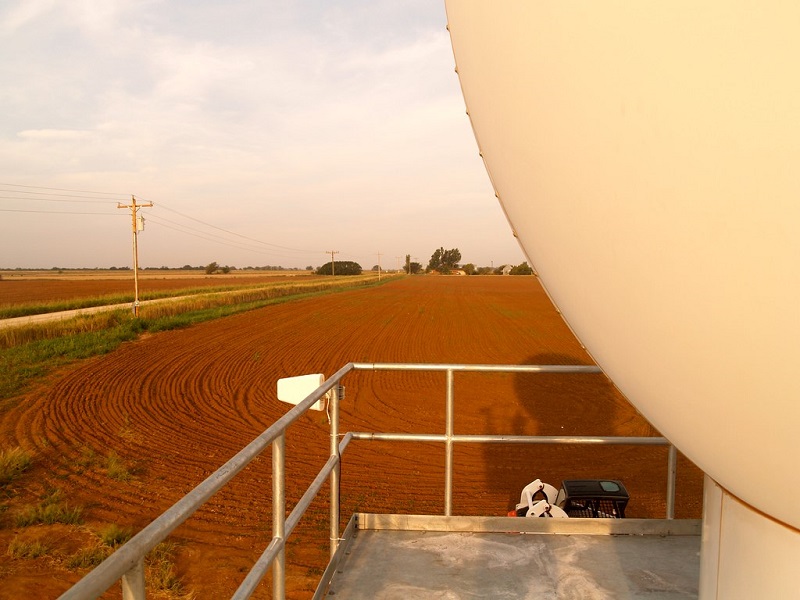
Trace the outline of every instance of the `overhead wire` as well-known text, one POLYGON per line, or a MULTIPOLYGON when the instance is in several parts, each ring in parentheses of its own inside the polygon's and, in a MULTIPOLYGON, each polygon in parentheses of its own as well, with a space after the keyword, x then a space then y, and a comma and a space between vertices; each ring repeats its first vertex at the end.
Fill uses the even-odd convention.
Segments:
MULTIPOLYGON (((149 209, 144 214, 158 226, 214 243, 257 254, 285 258, 300 258, 301 255, 311 257, 327 253, 323 250, 296 248, 272 243, 227 229, 174 209, 162 202, 136 197, 140 200, 152 203, 153 207, 142 207, 149 209), (192 227, 186 224, 176 222, 158 214, 160 208, 225 235, 192 227), (225 236, 231 236, 259 245, 244 244, 225 236)), ((116 203, 115 210, 124 202, 128 201, 135 196, 129 194, 65 188, 28 185, 0 182, 0 200, 31 202, 84 203, 101 204, 116 203)), ((0 212, 76 215, 109 216, 126 216, 125 213, 113 212, 108 213, 64 210, 42 210, 26 208, 0 208, 0 212)))
POLYGON ((0 182, 0 185, 10 187, 57 191, 60 191, 89 194, 99 194, 112 196, 119 195, 127 197, 130 196, 127 194, 122 194, 114 192, 103 192, 87 190, 80 190, 64 188, 60 188, 28 185, 0 182))
POLYGON ((0 182, 0 194, 25 194, 25 197, 3 195, 0 199, 9 199, 56 202, 104 203, 111 201, 116 202, 128 197, 127 195, 104 192, 94 192, 86 190, 74 190, 63 188, 57 188, 23 185, 0 182), (66 194, 57 192, 72 192, 66 194), (13 189, 2 189, 4 187, 13 189))
POLYGON ((111 216, 121 216, 115 213, 86 212, 76 211, 53 211, 41 210, 19 209, 0 209, 0 212, 34 213, 45 214, 59 214, 82 215, 111 216))
POLYGON ((231 235, 269 246, 291 251, 306 253, 316 252, 318 251, 310 251, 307 249, 300 249, 283 246, 275 244, 240 234, 212 224, 203 221, 194 217, 182 213, 165 205, 162 201, 157 202, 153 202, 154 206, 162 208, 186 218, 231 235))
POLYGON ((147 218, 148 222, 155 221, 157 227, 162 227, 201 239, 215 243, 250 252, 266 255, 278 255, 279 253, 275 251, 256 248, 235 243, 220 237, 210 237, 201 231, 166 219, 156 215, 148 214, 147 218), (166 225, 171 222, 174 226, 166 225))

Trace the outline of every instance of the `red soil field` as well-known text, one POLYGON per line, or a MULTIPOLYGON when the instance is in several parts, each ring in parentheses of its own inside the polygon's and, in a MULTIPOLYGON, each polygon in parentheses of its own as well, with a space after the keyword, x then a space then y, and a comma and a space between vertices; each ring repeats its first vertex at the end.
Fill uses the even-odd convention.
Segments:
MULTIPOLYGON (((116 276, 112 278, 88 275, 60 277, 56 275, 50 278, 44 276, 28 277, 17 277, 7 274, 0 280, 0 307, 18 304, 26 304, 124 294, 134 295, 134 287, 132 271, 125 276, 116 276)), ((150 292, 216 287, 253 285, 275 283, 283 281, 291 282, 299 280, 308 281, 315 276, 302 272, 291 275, 230 275, 203 275, 192 272, 186 275, 141 273, 139 277, 139 292, 141 297, 150 292)))
MULTIPOLYGON (((88 532, 109 522, 140 529, 185 494, 288 410, 276 398, 277 378, 321 371, 329 376, 349 361, 496 364, 591 364, 591 359, 568 330, 534 277, 436 277, 414 276, 383 285, 277 305, 180 330, 143 337, 105 356, 87 360, 55 375, 33 391, 4 404, 0 424, 5 448, 19 445, 34 452, 35 466, 13 485, 14 496, 1 516, 0 549, 15 537, 47 540, 66 555, 92 537, 88 532), (84 506, 85 526, 14 528, 11 515, 21 503, 32 503, 49 488, 60 488, 72 504, 84 506), (92 463, 88 456, 105 457, 113 450, 135 473, 129 481, 110 480, 101 461, 92 463)), ((485 374, 455 373, 455 433, 657 435, 654 430, 601 374, 485 374)), ((521 488, 536 477, 556 485, 566 478, 622 478, 631 494, 628 517, 663 517, 666 485, 666 449, 642 447, 577 448, 468 445, 455 447, 454 514, 504 515, 518 500, 521 488)), ((271 457, 268 450, 171 536, 180 543, 177 566, 188 590, 197 590, 199 598, 229 598, 270 538, 271 457)), ((444 446, 437 444, 361 442, 352 442, 342 460, 342 518, 345 523, 352 512, 443 513, 444 446)), ((346 376, 341 430, 444 433, 445 374, 429 372, 361 372, 346 376)), ((288 598, 310 598, 327 557, 327 490, 314 503, 319 512, 306 516, 287 543, 288 598)), ((67 569, 53 558, 15 560, 5 555, 0 556, 0 598, 53 598, 86 572, 67 569)), ((323 464, 328 451, 328 428, 324 414, 314 413, 304 417, 287 435, 287 506, 291 508, 323 464)), ((700 517, 703 475, 682 456, 679 460, 677 518, 700 517)), ((255 597, 268 598, 272 589, 267 576, 255 597)), ((119 584, 106 596, 120 598, 119 584)))

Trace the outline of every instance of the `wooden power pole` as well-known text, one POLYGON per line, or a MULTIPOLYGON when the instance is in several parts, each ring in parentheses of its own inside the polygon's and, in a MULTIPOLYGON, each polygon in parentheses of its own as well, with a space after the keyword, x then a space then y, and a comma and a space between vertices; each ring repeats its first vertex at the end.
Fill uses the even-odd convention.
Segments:
POLYGON ((136 216, 139 208, 148 207, 153 207, 152 201, 145 204, 137 204, 135 197, 131 195, 132 200, 130 205, 124 205, 118 202, 118 208, 131 209, 132 221, 133 249, 133 263, 134 277, 135 297, 133 307, 133 315, 138 318, 139 308, 138 279, 138 231, 144 230, 144 218, 136 216))
POLYGON ((335 251, 333 250, 328 252, 331 254, 332 275, 333 276, 335 276, 335 266, 334 255, 339 253, 339 251, 335 251))

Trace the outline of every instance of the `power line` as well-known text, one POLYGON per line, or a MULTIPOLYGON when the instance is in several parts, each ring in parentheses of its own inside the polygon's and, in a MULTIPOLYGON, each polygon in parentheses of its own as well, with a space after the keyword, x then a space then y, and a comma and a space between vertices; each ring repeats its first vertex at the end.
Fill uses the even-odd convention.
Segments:
POLYGON ((111 192, 102 192, 86 190, 80 190, 64 188, 60 188, 37 186, 16 184, 0 182, 0 185, 10 187, 45 190, 58 191, 70 192, 88 194, 119 196, 127 197, 126 194, 111 192))
MULTIPOLYGON (((88 199, 84 196, 71 195, 67 194, 47 194, 45 195, 60 196, 63 198, 52 198, 25 196, 26 197, 14 196, 0 196, 0 199, 32 201, 59 202, 84 203, 106 203, 119 201, 111 198, 105 199, 96 199, 94 198, 88 199), (82 198, 80 199, 61 199, 66 197, 71 198, 82 198)), ((37 192, 31 192, 23 190, 16 190, 12 191, 0 189, 0 194, 12 193, 23 194, 41 194, 37 192)))
MULTIPOLYGON (((102 192, 55 187, 37 186, 0 182, 0 186, 15 188, 11 190, 0 189, 0 200, 22 200, 58 202, 84 202, 88 203, 121 202, 120 198, 127 200, 128 195, 109 192, 102 192), (25 197, 1 195, 6 193, 26 194, 31 195, 25 197), (99 195, 112 196, 111 198, 98 198, 99 195), (72 192, 68 194, 57 194, 51 192, 72 192), (85 196, 77 194, 94 194, 94 196, 85 196)), ((232 231, 207 222, 169 207, 162 202, 146 201, 152 205, 166 210, 210 228, 220 231, 228 235, 237 237, 266 246, 290 252, 296 252, 308 255, 317 254, 319 250, 300 249, 271 243, 232 231)), ((0 209, 5 212, 19 212, 65 214, 104 214, 61 211, 39 211, 27 209, 0 209)), ((190 227, 170 221, 162 217, 166 221, 196 231, 200 231, 190 227)), ((241 246, 231 246, 250 251, 256 250, 241 246)), ((216 242, 230 245, 229 240, 216 242)), ((218 237, 211 233, 201 232, 213 237, 218 237)), ((276 255, 280 252, 271 251, 276 255)), ((215 239, 202 238, 211 241, 215 239)))
POLYGON ((291 251, 309 254, 316 253, 319 252, 305 249, 300 249, 288 247, 270 243, 234 232, 212 224, 208 223, 196 218, 165 206, 162 201, 155 204, 156 207, 164 208, 169 211, 204 225, 231 235, 269 246, 291 251))
MULTIPOLYGON (((291 256, 274 250, 261 248, 255 248, 251 246, 245 246, 220 237, 209 237, 211 234, 174 222, 157 215, 149 214, 148 221, 155 224, 157 227, 161 227, 198 238, 203 240, 241 250, 269 256, 281 256, 288 258, 291 256), (160 221, 165 221, 178 227, 173 227, 160 221)), ((317 254, 315 252, 308 254, 317 254)))
POLYGON ((43 214, 60 214, 83 215, 117 216, 119 215, 112 213, 87 212, 69 211, 53 211, 41 210, 19 209, 0 209, 0 212, 34 213, 43 214))
MULTIPOLYGON (((240 250, 265 255, 270 255, 289 259, 298 258, 302 255, 310 256, 318 254, 319 250, 303 249, 276 244, 252 237, 209 223, 191 215, 186 214, 168 206, 160 201, 156 202, 143 200, 153 207, 153 211, 148 211, 148 217, 156 222, 158 226, 170 229, 208 241, 240 250), (242 244, 209 231, 204 231, 166 218, 152 213, 161 209, 168 211, 223 234, 251 242, 263 247, 254 247, 242 244), (178 228, 168 226, 163 222, 175 224, 178 228)), ((131 195, 119 193, 56 187, 28 185, 0 182, 0 200, 15 200, 26 202, 89 203, 96 204, 113 203, 121 204, 121 199, 127 200, 131 195)), ((28 213, 33 214, 82 215, 95 216, 118 216, 118 213, 59 210, 42 210, 23 208, 0 208, 0 212, 28 213)))

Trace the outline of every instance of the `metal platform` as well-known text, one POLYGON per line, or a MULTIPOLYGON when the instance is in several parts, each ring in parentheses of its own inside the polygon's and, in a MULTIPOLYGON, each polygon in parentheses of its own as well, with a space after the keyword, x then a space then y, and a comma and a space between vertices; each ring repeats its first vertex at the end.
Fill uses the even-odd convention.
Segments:
POLYGON ((491 598, 496 599, 634 599, 665 600, 697 598, 699 577, 700 522, 695 520, 583 519, 543 519, 492 517, 453 517, 357 514, 348 526, 341 546, 315 597, 355 600, 426 598, 457 599, 491 598))
POLYGON ((601 373, 595 365, 503 365, 348 363, 203 481, 59 597, 63 600, 79 600, 98 597, 121 579, 125 599, 144 600, 146 596, 144 560, 147 553, 166 538, 271 444, 272 448, 272 538, 232 597, 236 600, 250 598, 271 568, 274 599, 286 597, 286 544, 293 531, 327 481, 330 494, 328 535, 332 558, 314 597, 371 598, 620 598, 672 599, 696 597, 699 578, 699 521, 674 521, 677 451, 664 437, 574 436, 537 436, 498 434, 457 434, 454 429, 456 373, 601 373), (667 446, 665 520, 512 518, 508 517, 453 517, 455 444, 616 445, 667 446), (340 459, 351 442, 439 442, 444 448, 443 516, 423 516, 358 514, 342 536, 340 532, 340 459), (445 420, 442 433, 384 432, 339 432, 339 403, 343 377, 353 371, 424 371, 445 373, 445 420), (324 396, 329 402, 330 456, 290 513, 286 509, 286 431, 324 396))

